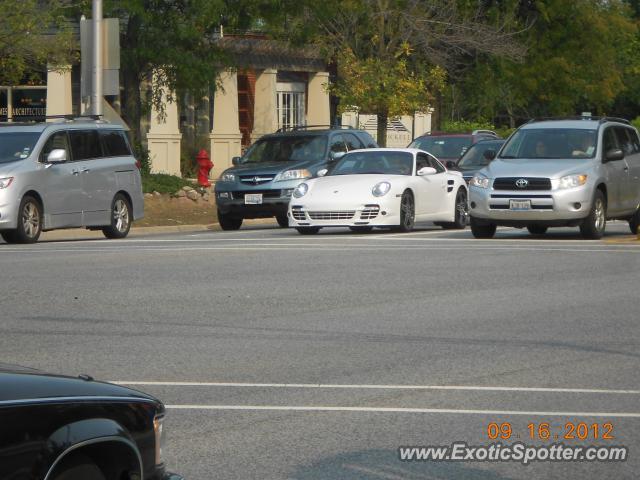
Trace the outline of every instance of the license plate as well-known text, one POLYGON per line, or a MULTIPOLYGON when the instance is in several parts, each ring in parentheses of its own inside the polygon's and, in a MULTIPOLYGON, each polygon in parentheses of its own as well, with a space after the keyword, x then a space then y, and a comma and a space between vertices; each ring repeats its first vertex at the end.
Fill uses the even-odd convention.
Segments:
POLYGON ((245 194, 245 204, 262 204, 263 202, 263 195, 261 194, 245 194))
POLYGON ((515 200, 511 199, 509 205, 510 210, 520 211, 531 210, 531 200, 515 200))

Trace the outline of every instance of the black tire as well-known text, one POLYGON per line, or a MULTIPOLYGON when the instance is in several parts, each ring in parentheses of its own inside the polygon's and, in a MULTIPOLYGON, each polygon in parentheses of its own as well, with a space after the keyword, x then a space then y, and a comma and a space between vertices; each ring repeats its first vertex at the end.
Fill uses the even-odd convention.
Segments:
POLYGON ((285 214, 276 215, 276 219, 278 224, 281 228, 288 228, 289 226, 289 221, 288 216, 285 212, 285 214))
POLYGON ((318 233, 320 229, 319 227, 296 227, 296 230, 302 235, 313 235, 318 233))
POLYGON ((222 230, 229 231, 241 229, 240 228, 243 222, 243 218, 233 216, 229 214, 223 214, 218 209, 217 213, 218 221, 222 230))
POLYGON ((466 228, 468 211, 467 193, 464 188, 460 188, 457 192, 454 207, 454 222, 448 222, 436 223, 436 225, 440 225, 443 229, 462 229, 466 228))
POLYGON ((471 217, 470 221, 471 231, 474 237, 480 239, 489 239, 493 238, 496 232, 497 226, 494 224, 480 223, 472 217, 471 217))
POLYGON ((86 456, 82 455, 76 455, 71 458, 63 461, 63 463, 57 467, 55 471, 60 473, 54 474, 53 480, 106 480, 106 478, 102 471, 86 456))
POLYGON ((589 215, 584 220, 580 226, 580 231, 583 238, 588 239, 597 240, 602 238, 605 232, 606 226, 606 200, 602 191, 596 190, 589 215))
POLYGON ((350 230, 357 233, 364 233, 369 232, 373 230, 373 227, 369 226, 353 226, 348 228, 350 229, 350 230))
POLYGON ((638 234, 639 232, 638 230, 640 226, 640 207, 635 213, 629 220, 629 226, 632 234, 638 234))
POLYGON ((119 193, 115 195, 111 205, 110 216, 111 225, 103 228, 102 231, 106 238, 113 239, 118 239, 125 238, 128 234, 130 230, 132 221, 132 216, 131 205, 128 199, 123 194, 119 193))
POLYGON ((3 239, 8 243, 30 244, 37 242, 42 231, 43 216, 42 211, 42 207, 38 200, 30 195, 26 195, 21 201, 18 213, 17 228, 14 230, 9 230, 1 232, 3 239))
POLYGON ((397 229, 398 231, 403 232, 411 232, 415 225, 415 203, 413 195, 410 191, 405 191, 402 195, 400 205, 400 224, 397 229))
POLYGON ((548 228, 547 226, 539 225, 529 225, 528 224, 527 229, 531 235, 543 235, 547 232, 548 228))

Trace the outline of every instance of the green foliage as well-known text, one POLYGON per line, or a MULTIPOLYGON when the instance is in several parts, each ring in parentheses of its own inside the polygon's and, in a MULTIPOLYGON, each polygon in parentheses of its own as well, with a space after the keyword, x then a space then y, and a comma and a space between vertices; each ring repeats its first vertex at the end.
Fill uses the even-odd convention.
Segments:
POLYGON ((30 81, 39 72, 46 72, 47 63, 58 67, 65 67, 70 64, 74 57, 74 43, 72 34, 61 16, 62 8, 65 2, 61 0, 51 0, 44 2, 37 0, 0 0, 0 77, 0 85, 15 85, 30 81))
POLYGON ((637 117, 631 121, 631 124, 636 128, 640 130, 640 116, 637 117))
POLYGON ((495 130, 495 126, 491 122, 484 120, 471 121, 463 120, 458 121, 447 121, 443 122, 441 130, 445 132, 452 133, 466 133, 481 129, 490 130, 495 130))
POLYGON ((140 143, 135 143, 133 148, 135 157, 141 164, 140 171, 143 176, 150 174, 151 165, 151 161, 150 157, 149 150, 140 143))
MULTIPOLYGON (((627 6, 622 0, 601 1, 597 0, 541 0, 521 5, 517 25, 525 28, 520 37, 529 49, 523 64, 494 56, 477 58, 473 70, 457 82, 457 95, 465 100, 459 102, 450 94, 447 116, 479 116, 504 119, 513 126, 520 121, 535 116, 572 115, 582 111, 590 111, 595 114, 610 113, 613 104, 622 93, 633 98, 629 89, 635 90, 635 98, 640 99, 640 46, 638 42, 638 22, 633 19, 627 6)), ((503 3, 499 2, 493 9, 494 13, 503 3)))
POLYGON ((164 174, 146 174, 142 176, 142 187, 144 193, 151 193, 155 191, 162 193, 167 193, 172 194, 179 190, 185 186, 189 186, 193 187, 192 183, 180 177, 164 174))

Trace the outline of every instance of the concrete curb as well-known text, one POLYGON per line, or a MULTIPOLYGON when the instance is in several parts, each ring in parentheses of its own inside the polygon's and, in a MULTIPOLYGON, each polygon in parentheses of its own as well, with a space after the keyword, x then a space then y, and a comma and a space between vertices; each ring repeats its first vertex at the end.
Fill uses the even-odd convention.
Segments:
MULTIPOLYGON (((198 224, 184 225, 158 226, 139 227, 133 226, 130 231, 129 237, 141 236, 159 234, 178 233, 194 233, 208 231, 222 231, 218 223, 213 224, 203 225, 198 224)), ((67 229, 57 230, 41 233, 40 241, 70 240, 83 239, 105 239, 101 231, 93 231, 81 228, 76 229, 67 229)), ((275 219, 267 218, 269 219, 257 219, 245 221, 247 225, 272 225, 277 226, 275 219)))

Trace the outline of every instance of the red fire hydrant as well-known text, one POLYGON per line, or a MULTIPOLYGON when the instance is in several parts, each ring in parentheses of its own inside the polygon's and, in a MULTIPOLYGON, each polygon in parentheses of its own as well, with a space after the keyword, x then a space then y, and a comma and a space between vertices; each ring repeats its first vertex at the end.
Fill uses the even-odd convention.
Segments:
POLYGON ((209 174, 214 165, 210 159, 208 154, 206 150, 201 149, 196 158, 197 163, 199 167, 198 170, 198 185, 205 187, 210 187, 209 174))

